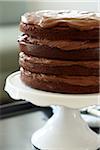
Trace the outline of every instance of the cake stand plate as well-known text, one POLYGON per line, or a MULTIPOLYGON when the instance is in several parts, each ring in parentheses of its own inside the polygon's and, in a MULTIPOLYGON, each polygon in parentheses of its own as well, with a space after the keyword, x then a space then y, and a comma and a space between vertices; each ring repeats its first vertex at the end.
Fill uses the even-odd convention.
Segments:
POLYGON ((67 94, 63 94, 48 92, 43 91, 34 89, 27 86, 20 80, 20 71, 19 71, 12 74, 7 78, 6 83, 5 89, 13 99, 19 100, 22 99, 33 103, 39 106, 44 106, 57 105, 61 105, 73 108, 80 108, 92 105, 99 104, 100 104, 100 95, 98 94, 67 94))
POLYGON ((40 129, 34 133, 31 140, 33 145, 39 149, 44 150, 95 150, 99 148, 100 146, 100 135, 98 135, 89 128, 87 124, 81 117, 79 110, 80 108, 85 107, 91 105, 100 104, 100 95, 98 94, 85 94, 81 95, 77 94, 63 94, 47 92, 34 89, 31 88, 25 85, 20 79, 20 72, 15 72, 8 77, 6 81, 5 89, 13 99, 19 100, 22 99, 30 102, 36 105, 43 106, 49 106, 56 107, 57 111, 54 111, 54 115, 50 118, 42 129, 40 129))

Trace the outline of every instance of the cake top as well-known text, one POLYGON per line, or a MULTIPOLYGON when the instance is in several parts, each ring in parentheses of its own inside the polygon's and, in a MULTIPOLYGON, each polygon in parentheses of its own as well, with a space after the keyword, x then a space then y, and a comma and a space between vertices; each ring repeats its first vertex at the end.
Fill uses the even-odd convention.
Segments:
POLYGON ((50 28, 58 26, 69 27, 77 28, 82 30, 86 30, 90 29, 99 28, 100 18, 100 13, 91 12, 85 11, 69 10, 43 10, 41 11, 33 12, 29 13, 25 13, 21 18, 21 20, 23 23, 36 25, 41 27, 44 28, 50 28))

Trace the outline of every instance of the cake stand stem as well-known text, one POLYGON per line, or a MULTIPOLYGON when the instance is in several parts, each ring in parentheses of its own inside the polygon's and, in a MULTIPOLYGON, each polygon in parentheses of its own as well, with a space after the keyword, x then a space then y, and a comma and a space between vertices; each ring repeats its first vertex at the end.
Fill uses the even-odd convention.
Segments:
POLYGON ((81 117, 80 113, 78 109, 73 109, 62 106, 53 106, 53 110, 54 114, 53 115, 47 122, 43 128, 34 133, 31 140, 33 145, 42 150, 96 150, 99 146, 98 139, 98 135, 90 129, 83 119, 81 117))

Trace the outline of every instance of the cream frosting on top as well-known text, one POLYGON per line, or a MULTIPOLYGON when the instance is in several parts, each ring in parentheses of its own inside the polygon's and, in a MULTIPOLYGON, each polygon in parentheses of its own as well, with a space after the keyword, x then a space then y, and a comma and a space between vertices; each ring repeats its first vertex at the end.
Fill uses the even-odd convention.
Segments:
POLYGON ((72 10, 44 10, 40 11, 28 13, 25 13, 21 18, 21 20, 23 23, 37 25, 43 28, 49 28, 56 27, 60 25, 61 26, 68 27, 77 28, 81 30, 86 30, 90 29, 99 28, 100 18, 100 14, 98 11, 97 13, 95 12, 82 11, 72 10))

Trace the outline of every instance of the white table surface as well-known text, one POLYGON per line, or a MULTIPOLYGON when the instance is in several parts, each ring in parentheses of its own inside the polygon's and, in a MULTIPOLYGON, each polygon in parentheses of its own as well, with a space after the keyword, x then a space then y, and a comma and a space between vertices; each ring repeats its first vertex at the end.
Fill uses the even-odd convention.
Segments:
POLYGON ((32 148, 31 141, 31 137, 33 133, 34 132, 38 129, 42 127, 45 123, 48 118, 47 117, 42 111, 36 111, 38 112, 33 112, 22 115, 17 116, 8 118, 1 120, 0 121, 0 150, 35 150, 35 148, 32 148))
MULTIPOLYGON (((33 112, 26 113, 21 115, 11 117, 0 120, 0 150, 35 150, 32 145, 31 142, 31 137, 34 132, 43 126, 48 119, 47 115, 40 109, 40 110, 33 112)), ((96 125, 97 120, 91 116, 90 115, 88 119, 88 116, 84 115, 81 116, 88 122, 91 122, 87 124, 94 126, 93 127, 97 126, 96 125)), ((99 118, 98 119, 99 121, 99 118)))

